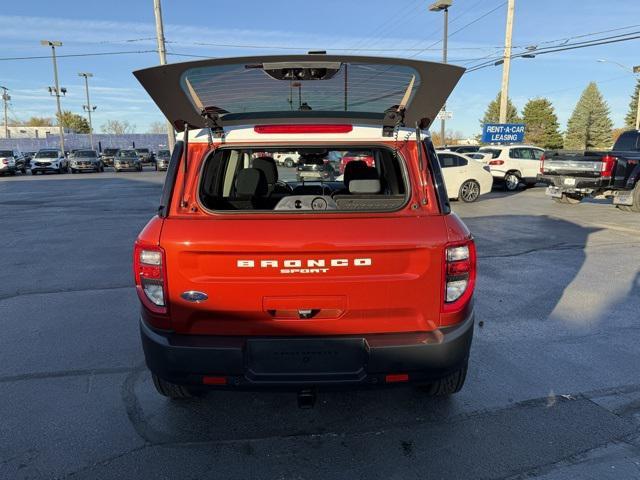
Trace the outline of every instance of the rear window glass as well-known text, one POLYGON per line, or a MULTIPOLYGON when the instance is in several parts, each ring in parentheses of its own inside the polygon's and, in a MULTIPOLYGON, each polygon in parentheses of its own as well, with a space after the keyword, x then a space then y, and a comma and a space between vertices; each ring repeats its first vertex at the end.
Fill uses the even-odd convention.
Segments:
POLYGON ((104 152, 105 155, 112 155, 119 151, 117 150, 119 149, 115 149, 107 148, 109 149, 105 149, 104 152))
POLYGON ((201 174, 199 195, 201 203, 206 209, 216 211, 249 211, 254 210, 280 212, 367 211, 393 211, 403 206, 407 198, 407 185, 402 161, 391 149, 380 147, 363 148, 355 152, 336 148, 302 147, 294 151, 298 160, 292 167, 274 160, 285 153, 292 154, 291 150, 280 150, 276 148, 248 147, 240 149, 226 148, 217 150, 207 158, 201 174))
MULTIPOLYGON (((189 69, 182 75, 182 86, 196 108, 208 107, 226 113, 280 112, 310 110, 315 111, 338 111, 383 112, 393 106, 399 105, 407 91, 409 103, 420 84, 419 73, 410 66, 385 64, 325 62, 320 68, 296 68, 294 64, 281 63, 267 64, 237 64, 210 66, 189 69)), ((324 62, 312 62, 319 65, 324 62)))
POLYGON ((478 151, 482 153, 487 153, 491 154, 492 158, 496 158, 500 156, 501 150, 497 149, 483 148, 478 151))
POLYGON ((0 150, 0 157, 8 157, 13 156, 13 151, 9 150, 0 150))
POLYGON ((621 134, 615 144, 615 149, 623 151, 630 151, 638 149, 637 143, 640 136, 637 132, 631 131, 621 134))

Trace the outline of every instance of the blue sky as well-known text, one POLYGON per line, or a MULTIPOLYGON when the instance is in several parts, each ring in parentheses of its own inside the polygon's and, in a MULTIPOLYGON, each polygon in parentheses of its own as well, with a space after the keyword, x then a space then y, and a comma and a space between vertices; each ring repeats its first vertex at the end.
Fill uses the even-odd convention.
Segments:
MULTIPOLYGON (((342 49, 352 49, 351 53, 391 56, 405 56, 440 61, 441 55, 442 15, 427 11, 428 0, 373 0, 273 1, 210 2, 183 0, 163 0, 163 10, 168 52, 219 57, 255 54, 297 53, 301 50, 262 48, 274 46, 325 49, 330 53, 346 53, 342 49), (202 43, 252 45, 246 48, 216 47, 202 43), (364 52, 362 49, 399 49, 392 51, 364 52)), ((0 19, 0 58, 45 55, 50 51, 38 43, 42 39, 61 40, 64 44, 57 53, 64 54, 151 50, 155 48, 152 0, 68 1, 29 0, 21 2, 4 2, 0 19)), ((627 65, 640 64, 640 39, 626 42, 540 56, 533 59, 516 59, 512 62, 510 96, 520 110, 529 98, 545 95, 554 103, 563 129, 581 92, 590 80, 596 81, 609 105, 615 126, 622 126, 635 78, 616 65, 595 62, 600 57, 627 65)), ((85 88, 77 72, 88 71, 95 75, 91 80, 92 103, 98 106, 93 120, 96 131, 107 119, 125 119, 136 125, 136 131, 145 132, 151 122, 162 120, 161 114, 131 74, 133 70, 158 64, 158 54, 152 52, 126 55, 59 58, 60 84, 69 90, 62 107, 81 114, 85 88)), ((615 7, 605 8, 602 0, 516 0, 513 45, 523 46, 621 27, 640 24, 640 0, 615 0, 615 7)), ((0 84, 9 88, 12 98, 10 116, 21 120, 33 115, 52 117, 56 104, 45 88, 53 84, 51 59, 0 61, 0 84)), ((498 93, 502 68, 492 66, 464 76, 447 105, 454 115, 447 127, 467 135, 479 133, 479 123, 487 104, 498 93)), ((449 62, 468 66, 478 62, 477 58, 499 56, 504 37, 506 10, 504 6, 451 36, 449 43, 449 62)), ((450 33, 502 4, 502 0, 455 0, 450 12, 450 33)), ((169 62, 186 61, 186 57, 170 55, 169 62)), ((640 31, 638 27, 602 35, 640 31)))

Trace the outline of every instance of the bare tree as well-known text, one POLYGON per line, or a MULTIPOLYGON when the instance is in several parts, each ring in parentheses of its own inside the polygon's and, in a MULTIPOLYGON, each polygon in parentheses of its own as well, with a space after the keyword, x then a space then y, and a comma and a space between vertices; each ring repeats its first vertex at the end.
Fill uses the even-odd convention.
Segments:
POLYGON ((159 134, 163 134, 167 132, 166 122, 156 121, 150 124, 148 129, 148 133, 159 134))
POLYGON ((109 120, 101 126, 101 130, 105 133, 117 135, 127 134, 134 133, 136 128, 134 124, 130 124, 128 120, 119 121, 121 120, 109 120))

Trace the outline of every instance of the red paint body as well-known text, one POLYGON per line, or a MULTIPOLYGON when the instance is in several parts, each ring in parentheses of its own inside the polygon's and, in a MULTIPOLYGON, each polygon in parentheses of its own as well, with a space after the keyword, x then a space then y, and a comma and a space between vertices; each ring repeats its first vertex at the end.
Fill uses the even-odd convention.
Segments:
MULTIPOLYGON (((141 232, 136 243, 137 248, 161 247, 164 253, 166 308, 151 308, 139 284, 143 320, 152 327, 189 335, 243 336, 314 336, 420 332, 431 332, 460 322, 469 316, 473 291, 473 280, 459 302, 444 304, 446 246, 472 242, 469 231, 455 214, 441 214, 429 171, 420 172, 415 141, 401 142, 400 154, 404 157, 410 183, 411 199, 400 211, 386 213, 327 213, 323 214, 221 213, 205 213, 197 201, 197 183, 201 165, 210 147, 201 142, 189 145, 189 165, 184 192, 182 166, 178 172, 167 218, 154 217, 141 232), (235 262, 243 259, 283 261, 287 259, 353 259, 372 258, 372 265, 365 267, 345 266, 317 275, 300 274, 282 275, 278 269, 262 268, 240 269, 235 262), (209 299, 201 303, 186 302, 179 295, 190 290, 207 292, 209 299), (319 309, 322 314, 310 319, 293 318, 291 312, 300 309, 319 309)), ((394 148, 395 142, 378 142, 394 148)), ((473 254, 473 275, 475 279, 475 258, 473 254)))

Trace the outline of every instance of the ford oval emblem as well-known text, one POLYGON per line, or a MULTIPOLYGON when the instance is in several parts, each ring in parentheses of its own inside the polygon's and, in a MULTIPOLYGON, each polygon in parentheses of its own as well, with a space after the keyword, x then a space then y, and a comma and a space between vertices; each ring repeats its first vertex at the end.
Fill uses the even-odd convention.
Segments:
POLYGON ((192 291, 186 291, 181 294, 181 296, 184 300, 197 303, 202 302, 208 299, 208 295, 204 292, 196 291, 190 290, 192 291))

